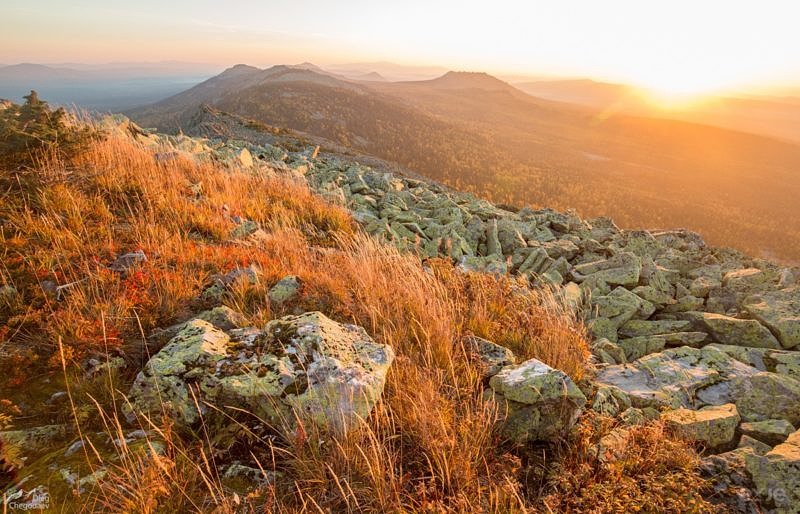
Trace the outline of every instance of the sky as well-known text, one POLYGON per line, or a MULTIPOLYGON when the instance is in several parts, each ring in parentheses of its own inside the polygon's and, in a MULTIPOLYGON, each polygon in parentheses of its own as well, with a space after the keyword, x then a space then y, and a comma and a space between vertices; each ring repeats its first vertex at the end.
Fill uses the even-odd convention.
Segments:
POLYGON ((586 76, 600 80, 623 82, 666 92, 689 93, 751 87, 800 85, 800 2, 789 0, 674 0, 666 1, 644 0, 493 0, 402 0, 225 0, 0 0, 0 63, 36 62, 43 63, 74 62, 86 63, 175 60, 230 65, 237 63, 263 65, 309 61, 323 65, 359 61, 391 61, 403 64, 438 65, 451 69, 522 75, 586 76))

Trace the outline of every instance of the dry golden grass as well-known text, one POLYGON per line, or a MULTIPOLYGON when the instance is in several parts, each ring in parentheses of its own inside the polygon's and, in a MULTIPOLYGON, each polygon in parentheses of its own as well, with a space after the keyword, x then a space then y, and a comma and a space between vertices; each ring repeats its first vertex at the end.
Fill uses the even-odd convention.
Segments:
POLYGON ((628 513, 632 512, 659 513, 704 513, 720 512, 721 507, 713 505, 703 499, 703 493, 708 493, 707 485, 698 472, 699 457, 689 445, 667 433, 663 424, 658 422, 632 427, 628 438, 616 460, 601 463, 592 457, 590 448, 615 427, 612 419, 589 413, 581 421, 571 440, 555 457, 537 478, 539 485, 530 487, 538 490, 542 507, 548 512, 628 513))
POLYGON ((159 349, 145 338, 154 328, 166 326, 209 306, 199 296, 212 275, 254 265, 261 271, 257 283, 238 282, 224 295, 224 303, 246 315, 255 326, 294 310, 320 310, 336 320, 360 324, 378 341, 391 345, 397 354, 381 404, 356 428, 331 440, 308 423, 293 431, 256 435, 225 413, 212 414, 193 432, 173 433, 168 420, 150 419, 148 445, 164 444, 163 455, 157 458, 123 443, 112 455, 87 450, 86 461, 93 470, 104 464, 108 473, 94 488, 79 496, 53 498, 68 510, 134 512, 529 512, 544 504, 526 488, 520 457, 511 454, 494 430, 501 413, 482 398, 483 385, 478 370, 461 344, 467 334, 476 334, 512 348, 521 359, 536 357, 580 380, 585 371, 587 353, 584 329, 550 291, 531 291, 518 280, 457 272, 449 262, 435 260, 427 263, 362 235, 345 210, 322 201, 303 185, 263 173, 245 172, 183 159, 157 162, 152 153, 121 137, 109 137, 68 163, 46 155, 36 169, 0 175, 0 284, 14 285, 20 295, 0 306, 0 364, 5 370, 0 396, 18 402, 23 387, 28 398, 45 397, 66 384, 74 403, 28 419, 29 426, 67 420, 80 426, 82 434, 99 431, 118 439, 128 429, 119 415, 121 396, 148 355, 159 349), (277 474, 275 480, 246 494, 220 478, 220 468, 235 459, 277 474), (301 297, 276 309, 265 294, 277 280, 292 273, 304 282, 301 297), (105 360, 109 355, 124 355, 127 370, 86 380, 78 366, 90 356, 105 360), (230 240, 235 215, 259 221, 267 235, 252 245, 230 240), (149 259, 124 275, 107 270, 107 264, 124 252, 143 249, 149 259), (47 281, 66 286, 57 300, 47 289, 47 281), (46 375, 53 389, 41 386, 46 375))

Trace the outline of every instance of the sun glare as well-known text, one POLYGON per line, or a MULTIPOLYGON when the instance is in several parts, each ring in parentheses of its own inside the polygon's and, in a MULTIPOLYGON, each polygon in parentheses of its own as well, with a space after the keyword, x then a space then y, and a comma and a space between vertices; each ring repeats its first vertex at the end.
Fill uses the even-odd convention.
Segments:
POLYGON ((713 91, 696 91, 681 89, 653 88, 639 88, 640 95, 646 103, 658 109, 670 111, 691 109, 709 101, 716 96, 713 91))
POLYGON ((730 84, 726 84, 715 80, 711 77, 705 77, 705 80, 695 75, 684 73, 676 73, 669 76, 663 76, 644 81, 638 86, 639 95, 645 102, 656 108, 664 110, 686 110, 707 102, 723 94, 730 88, 730 84))

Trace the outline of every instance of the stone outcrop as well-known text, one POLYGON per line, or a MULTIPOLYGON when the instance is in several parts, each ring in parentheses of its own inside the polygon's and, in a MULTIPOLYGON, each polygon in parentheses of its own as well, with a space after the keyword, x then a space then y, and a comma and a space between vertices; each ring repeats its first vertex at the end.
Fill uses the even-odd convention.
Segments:
POLYGON ((514 443, 522 444, 532 441, 551 441, 565 436, 577 420, 583 410, 586 398, 571 379, 562 371, 554 369, 535 359, 531 359, 520 364, 505 367, 489 380, 489 395, 500 404, 506 415, 503 428, 503 434, 514 443))
POLYGON ((682 438, 701 443, 708 447, 717 449, 732 446, 740 419, 736 406, 732 404, 725 405, 704 407, 698 410, 692 410, 683 408, 663 413, 661 418, 669 429, 682 438))
POLYGON ((131 388, 126 414, 132 422, 141 411, 156 416, 163 412, 181 425, 193 425, 213 407, 241 409, 268 420, 277 426, 292 423, 296 416, 314 421, 324 427, 340 429, 367 415, 381 396, 387 372, 394 358, 391 348, 374 342, 361 327, 336 323, 316 311, 297 316, 288 316, 270 321, 262 331, 251 327, 223 330, 204 320, 196 319, 187 322, 176 336, 148 361, 131 388))
POLYGON ((796 513, 800 502, 800 430, 789 436, 785 442, 777 446, 764 455, 750 454, 746 456, 747 470, 751 476, 759 495, 767 505, 774 505, 777 513, 785 514, 796 513))
POLYGON ((513 352, 507 348, 477 336, 471 335, 466 338, 465 343, 465 348, 479 359, 483 377, 487 380, 494 376, 503 368, 516 363, 516 358, 513 352))
POLYGON ((800 344, 800 285, 788 288, 769 292, 758 295, 751 296, 745 299, 743 307, 747 313, 770 329, 785 349, 797 348, 800 344))
POLYGON ((749 436, 770 446, 774 446, 783 443, 789 435, 795 431, 795 427, 786 420, 778 419, 770 419, 761 421, 741 423, 740 430, 745 436, 749 436))

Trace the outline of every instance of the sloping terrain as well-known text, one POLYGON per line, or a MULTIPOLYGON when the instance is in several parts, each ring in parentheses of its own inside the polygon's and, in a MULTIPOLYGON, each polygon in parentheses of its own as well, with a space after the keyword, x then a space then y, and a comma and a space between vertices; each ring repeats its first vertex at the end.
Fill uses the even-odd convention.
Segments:
POLYGON ((68 159, 39 160, 38 168, 4 169, 0 216, 4 265, 0 293, 3 353, 2 411, 0 439, 5 493, 25 505, 100 512, 252 511, 303 512, 310 503, 334 512, 599 511, 717 512, 727 506, 747 512, 776 507, 788 513, 800 500, 792 483, 800 400, 797 278, 800 271, 706 245, 699 235, 684 231, 623 231, 608 218, 586 219, 553 210, 509 209, 421 180, 370 168, 333 149, 316 147, 295 133, 205 109, 195 125, 213 139, 150 134, 122 119, 107 119, 99 126, 105 135, 68 159), (707 454, 701 462, 691 445, 707 454))
POLYGON ((180 128, 191 134, 191 117, 202 103, 273 125, 304 131, 394 162, 459 189, 472 191, 500 203, 575 208, 583 216, 612 215, 621 226, 681 226, 701 232, 711 243, 736 247, 764 256, 794 261, 800 257, 800 216, 794 200, 800 193, 800 146, 752 135, 678 121, 618 115, 605 117, 592 110, 556 102, 537 100, 488 75, 451 73, 435 80, 398 83, 357 83, 287 66, 262 70, 239 65, 198 86, 152 106, 131 112, 132 117, 146 126, 174 131, 180 128))

